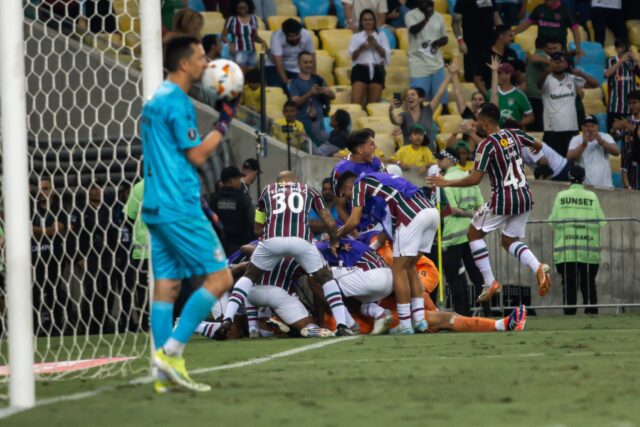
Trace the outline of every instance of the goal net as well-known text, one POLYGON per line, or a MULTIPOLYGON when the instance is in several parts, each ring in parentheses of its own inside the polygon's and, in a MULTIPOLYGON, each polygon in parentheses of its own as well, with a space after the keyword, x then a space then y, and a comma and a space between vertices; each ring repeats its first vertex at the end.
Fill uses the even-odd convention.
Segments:
MULTIPOLYGON (((139 175, 141 147, 138 123, 143 98, 140 65, 140 42, 137 0, 83 2, 71 0, 24 0, 27 104, 31 201, 31 234, 35 370, 38 379, 47 380, 85 376, 93 378, 143 371, 148 366, 144 359, 149 350, 148 321, 147 255, 144 238, 135 224, 136 202, 127 200, 135 197, 139 175)), ((6 310, 3 293, 0 303, 0 381, 6 385, 8 371, 6 310)))

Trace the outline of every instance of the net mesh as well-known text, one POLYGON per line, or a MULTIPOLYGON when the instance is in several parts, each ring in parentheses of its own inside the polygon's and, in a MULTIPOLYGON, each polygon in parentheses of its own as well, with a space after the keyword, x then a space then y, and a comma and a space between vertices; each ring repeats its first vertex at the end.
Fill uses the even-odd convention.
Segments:
MULTIPOLYGON (((39 379, 102 377, 145 369, 144 363, 126 362, 106 364, 92 369, 60 370, 71 362, 97 358, 144 357, 148 352, 147 262, 140 255, 140 244, 134 241, 132 220, 128 219, 125 207, 135 213, 135 204, 125 205, 138 178, 141 148, 137 123, 142 103, 138 2, 133 0, 81 2, 72 0, 32 0, 24 2, 28 130, 30 165, 35 359, 36 363, 56 362, 56 372, 39 375, 39 379)), ((0 364, 7 366, 7 336, 6 311, 3 303, 0 330, 0 364)))

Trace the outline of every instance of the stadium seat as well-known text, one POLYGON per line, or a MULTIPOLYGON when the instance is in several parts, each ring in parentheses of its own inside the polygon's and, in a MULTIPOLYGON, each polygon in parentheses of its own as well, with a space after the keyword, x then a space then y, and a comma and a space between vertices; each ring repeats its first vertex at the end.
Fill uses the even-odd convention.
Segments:
POLYGON ((359 104, 353 104, 347 103, 349 104, 332 104, 330 109, 329 116, 333 115, 336 110, 341 109, 346 111, 350 114, 353 130, 357 129, 357 119, 368 116, 364 110, 363 111, 359 104))
POLYGON ((435 11, 441 14, 446 14, 448 11, 449 6, 448 4, 448 0, 435 0, 434 4, 435 6, 435 11))
POLYGON ((328 15, 329 9, 329 1, 307 0, 299 0, 293 3, 296 5, 298 11, 298 15, 303 19, 309 16, 324 16, 328 15))
POLYGON ((350 55, 349 54, 348 50, 342 50, 338 52, 337 52, 333 55, 335 59, 335 66, 338 67, 347 67, 351 68, 352 66, 352 59, 350 55))
POLYGON ((332 104, 347 104, 351 103, 351 85, 336 85, 330 87, 336 95, 336 99, 332 100, 332 104))
POLYGON ((537 37, 538 31, 538 27, 535 25, 531 25, 528 29, 521 33, 516 35, 514 41, 519 44, 526 53, 531 53, 535 51, 535 41, 537 37))
POLYGON ((396 86, 401 86, 407 88, 409 85, 409 69, 406 67, 397 67, 391 66, 387 67, 385 84, 396 86))
POLYGON ((452 30, 452 14, 442 14, 445 24, 446 29, 448 30, 452 30))
POLYGON ((626 23, 628 34, 629 42, 633 45, 640 46, 640 20, 627 20, 626 23))
POLYGON ((440 132, 436 137, 436 141, 437 149, 440 151, 446 148, 447 148, 447 143, 452 134, 450 133, 444 133, 440 132))
POLYGON ((389 115, 389 103, 385 102, 380 102, 378 103, 369 103, 366 108, 369 116, 373 116, 388 117, 389 115))
MULTIPOLYGON (((266 100, 266 104, 271 106, 277 110, 277 111, 281 112, 284 104, 288 99, 280 87, 266 87, 265 90, 266 100)), ((269 108, 267 111, 271 111, 269 108)))
POLYGON ((315 32, 310 31, 309 33, 312 40, 313 46, 314 44, 314 49, 319 49, 320 45, 319 40, 315 32))
POLYGON ((399 49, 392 49, 390 52, 390 66, 401 67, 408 67, 408 57, 407 53, 403 50, 399 49))
POLYGON ((336 78, 336 81, 338 85, 351 85, 351 74, 352 68, 350 67, 340 67, 334 69, 334 73, 336 78))
POLYGON ((335 84, 335 80, 333 74, 334 60, 331 56, 325 55, 319 54, 321 55, 316 54, 316 68, 317 74, 324 78, 328 85, 330 86, 335 84))
POLYGON ((588 102, 597 101, 602 102, 604 99, 602 88, 598 87, 599 88, 585 88, 583 89, 584 93, 583 102, 588 102))
MULTIPOLYGON (((588 33, 583 27, 579 25, 578 27, 580 34, 582 43, 589 42, 590 38, 588 33)), ((567 29, 567 43, 569 44, 574 43, 574 39, 572 30, 571 29, 567 29)))
POLYGON ((600 86, 604 81, 604 68, 602 65, 598 66, 594 64, 577 64, 577 68, 581 70, 587 74, 593 77, 597 80, 600 86))
POLYGON ((391 102, 393 98, 394 93, 400 93, 403 97, 407 89, 407 86, 400 86, 396 85, 386 84, 382 94, 382 100, 386 101, 387 102, 391 102))
POLYGON ((296 6, 290 3, 277 3, 276 6, 276 14, 280 16, 297 17, 297 10, 296 6))
POLYGON ((323 30, 319 32, 320 39, 322 43, 323 49, 327 50, 330 52, 336 52, 343 50, 347 50, 352 36, 353 36, 353 31, 346 29, 334 29, 332 30, 323 30))
MULTIPOLYGON (((463 98, 466 103, 469 103, 473 94, 478 91, 478 90, 474 83, 463 82, 461 85, 461 89, 463 98)), ((449 84, 447 89, 449 102, 452 103, 456 101, 454 89, 453 84, 449 84)))
POLYGON ((372 129, 376 134, 380 133, 393 134, 395 129, 398 128, 392 124, 388 117, 362 117, 357 120, 358 127, 359 129, 368 128, 372 129))
POLYGON ((222 15, 217 12, 209 12, 210 14, 204 17, 204 24, 201 30, 201 37, 209 34, 221 34, 224 28, 225 20, 222 15))
MULTIPOLYGON (((599 67, 603 67, 605 63, 606 58, 606 54, 604 49, 599 43, 595 42, 581 42, 581 49, 587 54, 579 60, 578 65, 585 65, 590 64, 599 67)), ((575 49, 575 43, 572 41, 569 46, 570 51, 575 49)))
POLYGON ((274 16, 269 16, 267 19, 267 23, 269 27, 269 30, 272 31, 280 30, 282 26, 282 23, 287 20, 292 18, 300 22, 301 22, 301 19, 297 16, 292 16, 272 15, 274 16))
POLYGON ((608 104, 608 97, 609 99, 608 86, 607 81, 604 81, 601 86, 604 96, 604 102, 607 106, 608 104))
POLYGON ((408 32, 406 28, 399 28, 397 29, 396 30, 396 36, 398 40, 398 47, 408 53, 409 47, 408 32))
POLYGON ((606 132, 608 131, 607 126, 607 114, 605 113, 598 113, 594 115, 596 119, 598 122, 599 127, 601 131, 606 132))
POLYGON ((304 23, 305 27, 309 30, 318 31, 326 29, 336 29, 337 27, 338 21, 337 17, 328 15, 330 16, 306 16, 304 19, 304 23))
POLYGON ((397 40, 393 31, 393 30, 390 29, 386 27, 383 27, 379 30, 381 31, 386 35, 390 49, 396 49, 397 47, 397 40))
POLYGON ((222 13, 215 11, 205 11, 200 13, 206 22, 207 19, 224 19, 222 13))
POLYGON ((447 105, 449 113, 454 115, 458 115, 461 113, 458 108, 457 103, 457 102, 451 100, 451 98, 450 97, 450 101, 447 105))
POLYGON ((461 115, 441 115, 436 121, 440 129, 440 132, 444 133, 448 133, 459 132, 462 119, 461 115))
POLYGON ((588 115, 594 115, 602 113, 606 114, 607 110, 607 108, 605 104, 601 101, 593 101, 591 102, 584 102, 585 113, 588 115))
POLYGON ((446 45, 441 48, 444 59, 448 61, 452 60, 455 56, 460 56, 459 47, 457 40, 452 30, 447 30, 447 34, 448 40, 446 45))
POLYGON ((612 172, 613 173, 619 173, 621 170, 621 156, 609 156, 609 160, 612 172))
POLYGON ((397 146, 395 137, 393 135, 385 133, 380 133, 376 132, 375 141, 376 146, 384 153, 387 158, 390 158, 397 150, 397 146))
POLYGON ((284 118, 284 115, 282 111, 282 105, 276 104, 270 104, 268 103, 265 105, 268 117, 272 118, 272 119, 276 120, 284 118))

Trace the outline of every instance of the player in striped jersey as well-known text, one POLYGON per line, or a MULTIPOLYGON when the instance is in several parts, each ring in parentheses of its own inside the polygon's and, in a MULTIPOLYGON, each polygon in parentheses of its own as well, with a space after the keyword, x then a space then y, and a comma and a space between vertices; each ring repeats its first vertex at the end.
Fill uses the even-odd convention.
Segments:
POLYGON ((622 159, 621 172, 623 185, 625 189, 640 189, 640 90, 635 90, 628 94, 628 100, 629 110, 631 114, 628 119, 615 119, 613 125, 611 132, 615 139, 624 141, 621 149, 622 159))
MULTIPOLYGON (((295 174, 290 171, 283 171, 278 176, 278 181, 265 187, 260 196, 256 213, 256 226, 264 230, 264 240, 260 241, 253 254, 243 277, 236 282, 233 290, 238 293, 238 300, 245 298, 251 288, 263 274, 274 269, 283 258, 289 256, 294 258, 303 269, 322 285, 325 297, 337 322, 336 336, 352 335, 352 331, 346 326, 347 318, 346 309, 338 286, 317 248, 311 242, 312 234, 308 224, 308 214, 313 208, 327 227, 332 249, 336 251, 338 244, 336 224, 331 214, 326 208, 320 194, 313 188, 299 182, 295 174)), ((225 316, 223 324, 217 333, 222 339, 231 326, 232 319, 225 316)))
POLYGON ((365 206, 373 197, 379 197, 388 204, 393 230, 393 252, 394 260, 392 269, 394 286, 401 325, 390 330, 390 334, 412 334, 416 331, 423 332, 429 328, 424 316, 424 301, 422 297, 423 289, 416 268, 416 264, 422 253, 429 253, 437 229, 439 218, 438 212, 417 188, 408 181, 398 176, 384 173, 376 173, 357 178, 351 172, 346 172, 339 178, 339 191, 352 201, 353 208, 350 217, 339 231, 339 236, 345 236, 355 229, 365 206))
POLYGON ((629 115, 629 101, 628 96, 630 92, 636 90, 636 77, 640 75, 640 67, 636 58, 627 40, 617 39, 615 42, 616 55, 611 57, 607 58, 604 73, 605 78, 607 78, 608 100, 608 121, 607 125, 609 131, 615 119, 622 119, 629 115))
POLYGON ((523 264, 529 267, 536 273, 539 284, 539 295, 545 296, 551 285, 548 265, 540 262, 524 243, 517 239, 524 238, 527 219, 533 204, 531 193, 525 177, 521 152, 523 145, 538 151, 542 149, 542 144, 520 130, 500 129, 498 123, 501 115, 498 107, 492 104, 485 104, 477 116, 477 134, 485 139, 478 145, 475 160, 475 170, 465 178, 448 181, 439 175, 427 179, 428 183, 441 187, 466 187, 479 184, 485 173, 489 174, 492 192, 491 200, 476 212, 469 228, 468 237, 474 260, 484 278, 484 286, 483 291, 478 298, 478 302, 489 301, 493 295, 501 290, 501 284, 494 278, 491 268, 488 251, 484 238, 491 231, 502 228, 502 246, 523 264))

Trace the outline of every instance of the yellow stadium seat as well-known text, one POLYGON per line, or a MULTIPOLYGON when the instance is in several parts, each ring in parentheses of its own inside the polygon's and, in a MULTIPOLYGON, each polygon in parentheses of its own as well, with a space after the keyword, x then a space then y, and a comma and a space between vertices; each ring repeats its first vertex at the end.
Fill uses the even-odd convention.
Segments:
POLYGON ((612 174, 613 173, 620 173, 621 169, 621 156, 609 156, 610 165, 612 174))
POLYGON ((460 115, 440 115, 437 120, 440 132, 445 133, 450 133, 459 132, 462 119, 460 115))
POLYGON ((385 84, 388 84, 394 86, 399 86, 407 88, 409 85, 409 69, 406 67, 395 67, 391 66, 387 67, 385 84))
POLYGON ((393 134, 395 129, 397 128, 390 120, 388 117, 362 117, 357 120, 359 129, 368 128, 372 129, 376 134, 380 133, 393 134))
POLYGON ((433 118, 438 124, 438 121, 441 115, 442 115, 442 112, 443 108, 441 103, 436 109, 433 114, 433 118))
POLYGON ((446 148, 447 148, 447 144, 452 134, 450 133, 443 133, 441 132, 437 134, 436 139, 436 144, 438 148, 438 151, 440 151, 446 148))
POLYGON ((276 14, 280 16, 296 17, 297 15, 297 9, 295 5, 291 3, 277 3, 276 6, 276 14))
POLYGON ((409 45, 408 32, 406 28, 399 28, 397 29, 396 30, 396 36, 398 40, 398 44, 400 49, 406 51, 404 52, 408 52, 409 48, 409 45))
POLYGON ((312 40, 313 46, 314 44, 314 49, 319 49, 320 44, 317 36, 314 31, 313 33, 312 31, 309 33, 312 40))
POLYGON ((387 158, 390 158, 397 150, 396 145, 396 141, 394 136, 390 134, 376 132, 375 141, 376 146, 384 153, 387 158))
POLYGON ((609 96, 608 89, 608 85, 606 81, 604 81, 601 86, 604 94, 604 101, 608 106, 608 101, 609 96))
POLYGON ((442 14, 445 24, 445 26, 447 30, 451 30, 452 28, 452 15, 450 14, 442 14))
MULTIPOLYGON (((277 110, 277 111, 281 112, 285 102, 288 100, 287 96, 283 93, 282 89, 278 87, 266 87, 265 90, 266 100, 266 104, 271 106, 277 110)), ((271 111, 269 108, 267 111, 271 111)))
POLYGON ((635 46, 640 46, 640 20, 627 20, 626 23, 628 31, 628 37, 631 44, 635 46))
MULTIPOLYGON (((470 102, 471 98, 474 93, 478 91, 476 87, 473 83, 469 83, 463 82, 465 83, 461 83, 461 89, 463 98, 466 103, 470 102)), ((456 101, 454 89, 453 84, 449 84, 447 89, 448 93, 448 99, 450 103, 455 103, 456 101)))
POLYGON ((221 34, 224 28, 225 20, 221 14, 216 13, 212 12, 212 14, 204 17, 204 24, 200 33, 202 37, 209 34, 221 34))
POLYGON ((584 93, 584 97, 582 98, 584 103, 593 102, 602 102, 604 98, 602 88, 598 87, 599 88, 585 88, 583 89, 584 93))
POLYGON ((290 4, 293 2, 290 0, 275 0, 275 4, 277 5, 278 4, 290 4))
POLYGON ((452 98, 449 98, 449 102, 450 101, 447 105, 449 113, 454 115, 458 115, 461 113, 458 108, 457 103, 454 101, 452 101, 452 98))
POLYGON ((527 4, 527 10, 530 14, 532 10, 539 5, 544 3, 544 0, 529 0, 527 4))
POLYGON ((268 117, 272 118, 272 119, 276 120, 284 118, 284 114, 282 112, 282 106, 273 104, 266 104, 266 109, 268 117))
POLYGON ((338 20, 336 16, 308 16, 304 18, 305 27, 309 30, 316 31, 327 29, 337 29, 338 20))
POLYGON ((442 53, 445 60, 449 61, 456 56, 460 56, 460 54, 457 40, 452 30, 448 29, 447 34, 448 40, 446 45, 442 47, 442 53))
POLYGON ((388 117, 389 115, 389 103, 385 102, 380 102, 378 103, 369 103, 366 108, 369 116, 373 116, 388 117))
POLYGON ((334 60, 331 56, 323 54, 316 54, 316 70, 319 75, 325 79, 328 85, 333 85, 335 82, 333 74, 334 60))
POLYGON ((300 18, 296 16, 292 16, 274 15, 273 16, 269 16, 267 19, 267 23, 269 27, 269 30, 272 31, 280 30, 283 22, 289 19, 294 19, 298 21, 298 22, 302 22, 300 18))
POLYGON ((392 101, 395 93, 400 93, 403 99, 408 86, 400 86, 388 84, 386 84, 382 94, 382 99, 388 102, 392 101))
POLYGON ((338 85, 351 85, 351 74, 352 68, 350 67, 340 67, 334 69, 334 73, 336 78, 336 81, 338 85))
POLYGON ((390 49, 390 62, 389 66, 408 67, 408 57, 407 53, 403 50, 399 49, 390 49))
POLYGON ((588 115, 605 113, 607 112, 607 108, 605 104, 601 101, 592 101, 590 102, 584 102, 585 112, 588 115))
POLYGON ((258 28, 264 30, 268 29, 267 28, 265 24, 265 23, 261 17, 257 16, 255 16, 258 22, 258 28))
POLYGON ((321 42, 322 42, 323 49, 336 53, 342 50, 347 50, 352 36, 353 36, 353 31, 346 29, 330 29, 328 30, 323 30, 319 33, 321 42))
POLYGON ((435 8, 435 11, 441 14, 446 14, 448 11, 448 7, 449 5, 447 0, 435 0, 434 4, 435 8))
MULTIPOLYGON (((589 34, 587 32, 582 26, 578 26, 582 42, 583 41, 587 41, 591 38, 589 38, 589 34)), ((574 42, 573 31, 572 33, 571 29, 567 29, 567 42, 568 44, 574 42)))
POLYGON ((211 19, 224 19, 222 13, 215 11, 203 11, 205 12, 200 12, 200 13, 204 19, 204 20, 211 19))
POLYGON ((347 85, 337 85, 335 86, 331 86, 331 88, 337 97, 331 102, 334 104, 347 104, 351 103, 351 86, 347 85))
POLYGON ((333 55, 335 59, 336 68, 337 67, 347 67, 351 68, 352 66, 352 59, 350 55, 349 54, 348 50, 341 50, 333 55))
MULTIPOLYGON (((335 110, 340 109, 344 110, 350 113, 351 114, 356 114, 360 112, 364 112, 360 104, 354 104, 350 103, 340 104, 334 103, 336 104, 331 105, 331 107, 329 115, 332 115, 335 110)), ((365 115, 366 117, 366 112, 365 115)))
MULTIPOLYGON (((270 45, 271 37, 273 32, 271 31, 266 30, 262 30, 258 29, 258 34, 266 43, 268 48, 270 45)), ((262 46, 259 42, 255 44, 256 51, 258 54, 262 52, 263 51, 262 46)))
POLYGON ((515 36, 515 42, 519 44, 526 53, 531 53, 535 51, 535 41, 537 37, 538 31, 538 27, 535 25, 531 25, 528 29, 521 33, 515 36))

